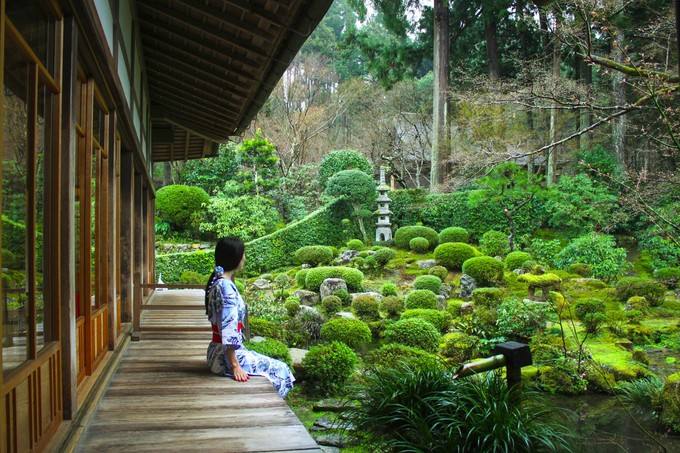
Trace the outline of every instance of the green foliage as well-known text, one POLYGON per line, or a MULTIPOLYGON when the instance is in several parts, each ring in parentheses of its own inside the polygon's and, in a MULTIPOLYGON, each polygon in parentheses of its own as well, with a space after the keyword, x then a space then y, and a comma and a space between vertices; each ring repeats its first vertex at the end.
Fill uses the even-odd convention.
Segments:
POLYGON ((490 287, 475 288, 472 293, 472 299, 475 304, 481 306, 491 308, 495 308, 502 302, 503 292, 500 288, 490 287))
POLYGON ((380 309, 385 313, 388 318, 396 318, 404 309, 404 303, 402 299, 396 296, 387 296, 382 299, 380 305, 380 309))
POLYGON ((616 284, 616 294, 619 300, 624 301, 628 300, 631 296, 642 296, 653 306, 658 306, 662 304, 666 289, 663 284, 654 280, 637 277, 625 277, 618 280, 616 284))
POLYGON ((541 368, 538 378, 538 383, 541 389, 550 393, 559 393, 569 395, 578 395, 584 393, 587 388, 587 382, 578 371, 575 361, 571 359, 559 358, 552 362, 551 366, 541 368))
POLYGON ((649 303, 644 296, 632 296, 626 300, 626 305, 630 307, 634 311, 638 311, 642 312, 649 308, 649 303))
POLYGON ((355 369, 358 360, 356 355, 346 344, 339 342, 330 342, 332 343, 318 345, 311 348, 302 360, 306 389, 312 393, 323 395, 328 395, 340 391, 355 369))
POLYGON ((275 188, 280 184, 278 173, 278 158, 276 152, 276 147, 262 135, 262 132, 258 129, 252 138, 243 140, 237 149, 240 170, 237 174, 235 179, 241 186, 240 191, 244 194, 249 194, 258 196, 263 195, 275 188))
POLYGON ((286 323, 287 334, 291 343, 299 347, 306 347, 313 342, 320 338, 320 333, 324 320, 320 313, 313 309, 301 307, 298 313, 286 323))
POLYGON ((528 251, 534 259, 541 263, 552 267, 555 266, 555 260, 556 258, 563 248, 559 240, 555 239, 551 240, 533 239, 528 247, 528 251))
POLYGON ((494 230, 489 230, 483 234, 480 240, 480 246, 483 253, 490 256, 505 256, 510 250, 508 238, 507 234, 494 230))
POLYGON ((362 283, 364 276, 361 271, 349 267, 339 266, 331 266, 327 267, 321 267, 309 269, 306 275, 305 282, 305 287, 306 289, 318 292, 321 284, 326 278, 340 278, 344 280, 350 290, 359 291, 362 289, 362 283))
POLYGON ((326 154, 319 168, 319 182, 322 188, 325 188, 329 179, 336 174, 344 170, 359 170, 368 175, 373 175, 373 167, 366 157, 358 151, 354 150, 335 150, 326 154))
POLYGON ((328 295, 322 299, 321 304, 323 309, 327 316, 332 316, 342 309, 343 302, 338 296, 334 295, 328 295))
POLYGON ((497 310, 498 318, 497 324, 498 334, 506 338, 526 341, 534 336, 541 330, 545 328, 548 313, 545 304, 527 303, 519 299, 511 298, 505 300, 499 305, 497 310))
POLYGON ((295 277, 296 285, 301 288, 304 287, 307 273, 309 269, 301 269, 295 273, 295 277))
POLYGON ((282 223, 282 219, 270 199, 260 196, 244 196, 235 197, 212 197, 206 207, 205 220, 200 225, 201 232, 211 234, 216 237, 237 236, 246 242, 273 232, 282 223))
POLYGON ((366 323, 362 321, 354 319, 336 318, 325 323, 321 329, 321 340, 328 342, 338 341, 345 344, 355 350, 364 346, 370 343, 372 336, 371 331, 366 323))
POLYGON ((477 254, 474 248, 467 244, 454 242, 439 245, 434 252, 434 256, 438 263, 452 271, 456 270, 460 270, 464 262, 468 259, 473 257, 477 254))
POLYGON ((423 319, 429 322, 441 332, 445 332, 449 327, 452 318, 450 313, 434 309, 410 309, 402 312, 400 319, 407 319, 414 318, 423 319))
POLYGON ((439 346, 440 334, 436 327, 426 320, 418 318, 411 318, 407 319, 402 319, 388 326, 385 332, 385 338, 387 342, 404 344, 408 346, 416 347, 431 352, 436 352, 439 346))
POLYGON ((352 216, 356 219, 363 238, 364 242, 368 242, 368 237, 364 225, 364 220, 372 216, 372 208, 375 203, 377 195, 376 186, 372 177, 360 170, 342 170, 331 177, 327 182, 325 191, 326 195, 333 197, 341 198, 348 202, 352 208, 352 216))
POLYGON ((578 237, 569 243, 557 256, 555 260, 556 265, 560 268, 565 268, 574 263, 583 263, 591 266, 594 277, 603 279, 612 278, 622 273, 625 268, 627 255, 625 249, 616 247, 614 237, 595 233, 590 234, 578 237))
POLYGON ((397 288, 395 284, 391 282, 387 282, 385 283, 384 283, 381 289, 381 294, 384 296, 397 296, 397 288))
POLYGON ((586 173, 596 180, 604 180, 603 175, 615 178, 621 175, 621 168, 619 163, 615 154, 600 145, 596 145, 592 148, 587 150, 582 150, 577 154, 578 168, 580 172, 586 173))
POLYGON ((532 259, 531 255, 528 253, 520 251, 513 251, 506 255, 504 262, 506 269, 510 271, 521 268, 523 263, 527 261, 532 259))
POLYGON ((523 274, 518 276, 517 281, 526 283, 531 288, 557 288, 561 283, 561 278, 555 274, 551 273, 546 273, 544 274, 523 274))
POLYGON ((266 293, 256 291, 251 294, 248 301, 249 314, 254 317, 258 317, 274 321, 284 321, 287 317, 287 311, 284 305, 276 300, 266 293))
POLYGON ((591 267, 587 264, 583 263, 574 263, 567 266, 566 270, 570 273, 579 275, 583 277, 589 277, 592 275, 592 271, 591 267))
POLYGON ((678 288, 680 281, 680 267, 667 267, 654 270, 654 278, 669 288, 674 289, 678 288))
POLYGON ((605 310, 605 304, 601 299, 589 298, 588 299, 580 300, 575 304, 575 312, 577 317, 584 325, 588 333, 597 333, 601 325, 606 321, 605 310))
POLYGON ((489 256, 481 256, 470 258, 463 263, 462 269, 463 273, 470 275, 474 279, 478 286, 492 286, 503 281, 503 263, 489 256))
POLYGON ((332 294, 334 295, 341 299, 343 306, 347 306, 351 304, 351 297, 350 293, 346 290, 345 289, 341 289, 336 291, 332 294))
POLYGON ((416 290, 422 289, 431 291, 435 294, 439 293, 442 283, 441 279, 439 277, 432 275, 423 275, 416 277, 413 286, 416 290))
POLYGON ((447 300, 447 305, 446 310, 454 317, 459 317, 461 313, 461 307, 463 303, 466 303, 462 300, 457 299, 447 300))
POLYGON ((657 228, 651 227, 643 233, 639 244, 639 248, 651 256, 653 266, 658 268, 661 267, 676 267, 680 266, 680 247, 674 242, 661 235, 657 228))
POLYGON ((157 190, 155 199, 157 216, 162 221, 169 223, 175 231, 184 232, 191 234, 197 231, 197 228, 202 218, 203 206, 209 202, 209 197, 203 188, 180 185, 168 185, 157 190))
POLYGON ((441 340, 439 352, 442 356, 446 358, 450 364, 458 366, 472 359, 476 353, 479 344, 479 340, 477 337, 460 332, 452 332, 444 335, 441 340))
POLYGON ((289 366, 292 366, 292 360, 287 346, 280 341, 270 338, 266 338, 265 340, 258 342, 249 342, 245 345, 247 349, 264 355, 268 357, 282 361, 289 366))
POLYGON ((573 176, 561 176, 557 185, 549 192, 545 206, 549 218, 548 223, 552 227, 578 234, 599 230, 607 231, 612 229, 613 225, 614 214, 617 209, 617 197, 610 192, 608 188, 594 181, 585 174, 580 174, 573 176))
POLYGON ((289 317, 291 318, 295 316, 300 310, 300 299, 295 296, 289 296, 284 303, 285 308, 289 317))
POLYGON ((430 309, 437 309, 437 298, 436 294, 429 290, 423 289, 416 289, 408 294, 405 301, 405 307, 408 309, 415 309, 419 308, 430 309))
POLYGON ((373 256, 376 261, 380 266, 384 266, 391 260, 396 257, 396 252, 388 247, 383 247, 376 251, 376 252, 373 256))
POLYGON ((365 321, 375 321, 380 319, 379 307, 379 303, 373 296, 366 294, 355 296, 352 302, 352 309, 356 316, 365 321))
POLYGON ((536 395, 526 391, 519 393, 510 390, 500 373, 489 373, 464 379, 452 379, 451 372, 441 368, 406 365, 399 367, 377 367, 369 371, 364 378, 364 386, 351 396, 359 405, 346 413, 346 417, 359 433, 367 433, 388 451, 432 452, 471 451, 488 452, 537 451, 569 451, 567 430, 556 421, 553 409, 541 404, 536 395))
POLYGON ((398 229, 395 233, 394 240, 397 247, 402 249, 409 250, 410 248, 410 240, 418 237, 425 238, 428 242, 428 249, 434 247, 438 244, 438 234, 434 229, 422 226, 405 226, 398 229))
POLYGON ((652 375, 647 377, 630 381, 625 381, 618 384, 616 390, 620 394, 622 399, 627 403, 650 411, 658 411, 661 407, 664 382, 656 376, 652 375))
POLYGON ((188 270, 182 272, 179 278, 179 282, 186 284, 205 284, 209 278, 206 276, 198 273, 198 272, 188 270))
POLYGON ((422 237, 415 237, 409 241, 409 249, 415 252, 420 254, 425 253, 430 249, 430 245, 428 240, 422 237))
POLYGON ((359 251, 363 250, 365 248, 364 244, 361 240, 357 239, 353 239, 351 240, 346 243, 348 249, 352 250, 359 251))
POLYGON ((680 372, 669 375, 666 379, 661 397, 661 419, 664 424, 676 432, 680 432, 680 372))
POLYGON ((163 255, 156 255, 156 269, 157 277, 161 275, 164 282, 169 283, 177 283, 181 282, 181 276, 184 271, 191 271, 200 274, 206 273, 215 267, 214 253, 200 250, 195 252, 167 254, 163 255))
POLYGON ((464 228, 460 227, 449 227, 443 229, 439 234, 439 243, 442 244, 452 242, 468 243, 470 235, 468 231, 464 228))
POLYGON ((280 340, 284 340, 285 331, 281 324, 269 320, 251 316, 248 320, 250 330, 252 335, 257 336, 261 336, 280 340))
POLYGON ((237 145, 233 142, 228 142, 219 146, 219 150, 217 156, 208 158, 191 160, 185 162, 179 173, 179 178, 180 184, 191 186, 198 186, 205 190, 208 194, 214 195, 222 189, 226 180, 236 174, 238 170, 237 145))
POLYGON ((407 366, 420 369, 445 369, 443 361, 437 355, 430 353, 418 348, 412 347, 397 343, 388 343, 369 353, 366 358, 366 362, 373 368, 398 368, 402 366, 407 366))
POLYGON ((428 270, 428 274, 434 276, 438 277, 442 282, 447 278, 448 274, 448 270, 443 266, 442 266, 437 265, 432 267, 428 270))
POLYGON ((334 256, 333 249, 327 246, 304 246, 295 251, 294 257, 297 262, 301 264, 309 264, 313 266, 317 266, 321 264, 327 264, 331 262, 334 256))

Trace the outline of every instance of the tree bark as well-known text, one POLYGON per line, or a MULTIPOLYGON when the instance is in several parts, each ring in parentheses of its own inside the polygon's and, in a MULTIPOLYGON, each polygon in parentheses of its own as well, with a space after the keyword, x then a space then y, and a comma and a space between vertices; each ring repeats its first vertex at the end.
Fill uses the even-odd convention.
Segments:
POLYGON ((485 34, 487 57, 489 76, 491 80, 498 80, 500 77, 500 69, 498 48, 497 35, 497 22, 494 11, 489 7, 489 10, 484 12, 485 30, 485 34))
MULTIPOLYGON (((554 14, 555 18, 554 31, 552 50, 552 76, 556 81, 560 76, 560 65, 561 61, 560 54, 560 46, 558 40, 557 33, 560 21, 560 13, 556 11, 554 14)), ((557 152, 557 147, 553 147, 546 150, 546 184, 549 186, 554 183, 557 152)), ((550 113, 550 118, 549 139, 550 143, 556 142, 557 132, 558 110, 554 101, 550 113)))
POLYGON ((676 41, 678 49, 678 73, 680 76, 680 0, 674 0, 675 18, 676 37, 676 41))
POLYGON ((436 192, 440 191, 445 178, 445 170, 444 166, 449 156, 448 123, 447 101, 448 97, 449 50, 448 33, 448 24, 449 18, 448 1, 442 0, 434 0, 434 56, 433 61, 434 69, 433 118, 433 137, 431 154, 430 187, 431 191, 436 192))
MULTIPOLYGON (((627 122, 625 114, 614 120, 612 124, 612 145, 618 161, 623 166, 626 161, 625 138, 627 122)), ((625 75, 618 71, 612 71, 612 94, 616 105, 623 106, 626 102, 625 75)), ((622 28, 617 27, 614 31, 614 35, 612 45, 612 60, 620 64, 624 63, 624 55, 623 51, 624 47, 625 34, 622 28)), ((623 8, 623 0, 617 0, 616 5, 617 9, 623 8)))
MULTIPOLYGON (((579 57, 580 73, 580 78, 586 89, 586 95, 589 100, 592 87, 592 67, 584 60, 579 57)), ((591 117, 592 113, 589 108, 584 108, 580 110, 579 119, 579 129, 583 130, 590 126, 592 119, 591 117)), ((579 148, 582 150, 590 148, 590 134, 586 133, 579 136, 579 148)))
POLYGON ((173 183, 172 172, 171 162, 165 162, 161 165, 163 165, 163 185, 165 186, 170 185, 173 183))

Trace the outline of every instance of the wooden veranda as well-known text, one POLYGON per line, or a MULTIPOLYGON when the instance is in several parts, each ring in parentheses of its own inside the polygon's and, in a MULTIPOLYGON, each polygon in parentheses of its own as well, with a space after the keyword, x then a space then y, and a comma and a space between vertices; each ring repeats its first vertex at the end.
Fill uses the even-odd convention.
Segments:
POLYGON ((211 374, 207 368, 205 355, 210 336, 210 330, 203 309, 203 292, 199 290, 169 290, 155 292, 149 300, 148 307, 176 306, 180 309, 144 309, 141 321, 140 341, 131 342, 124 353, 108 387, 92 415, 85 422, 75 451, 141 451, 316 452, 321 451, 300 421, 265 378, 253 377, 246 384, 211 374))

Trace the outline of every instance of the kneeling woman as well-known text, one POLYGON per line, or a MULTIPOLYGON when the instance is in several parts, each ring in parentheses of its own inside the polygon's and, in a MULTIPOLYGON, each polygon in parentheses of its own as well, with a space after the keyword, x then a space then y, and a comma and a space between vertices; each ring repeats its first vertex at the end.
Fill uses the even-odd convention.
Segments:
POLYGON ((215 269, 208 282, 206 289, 206 312, 212 325, 213 337, 208 349, 207 356, 208 365, 213 373, 233 377, 236 381, 245 382, 249 379, 249 375, 267 376, 281 397, 285 397, 292 387, 295 379, 288 366, 283 362, 246 349, 243 343, 242 331, 246 307, 234 283, 234 274, 243 268, 245 262, 244 245, 239 238, 223 238, 218 241, 215 251, 215 269))

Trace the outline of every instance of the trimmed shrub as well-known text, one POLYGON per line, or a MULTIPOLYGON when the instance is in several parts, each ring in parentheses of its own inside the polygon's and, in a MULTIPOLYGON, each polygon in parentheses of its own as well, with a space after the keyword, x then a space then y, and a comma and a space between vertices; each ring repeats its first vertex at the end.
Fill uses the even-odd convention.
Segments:
POLYGON ((402 299, 396 296, 388 296, 384 297, 380 304, 380 309, 385 313, 388 318, 394 318, 398 317, 400 313, 404 310, 404 304, 402 299))
POLYGON ((245 292, 246 288, 245 284, 242 280, 238 279, 237 278, 234 282, 235 285, 240 294, 246 293, 245 292))
POLYGON ((285 300, 284 306, 287 312, 289 317, 293 317, 299 312, 300 308, 300 299, 295 296, 290 296, 285 300))
POLYGON ((430 245, 428 240, 422 237, 415 237, 409 241, 409 248, 410 250, 420 254, 425 253, 430 249, 430 245))
POLYGON ((409 250, 409 244, 412 239, 418 237, 425 238, 428 242, 428 247, 430 248, 435 247, 438 243, 438 234, 434 229, 422 226, 405 226, 398 229, 395 233, 394 240, 397 247, 402 249, 409 250))
POLYGON ((285 330, 281 324, 261 318, 253 317, 248 318, 248 324, 252 335, 256 336, 260 336, 282 340, 285 338, 285 330))
POLYGON ((476 288, 472 293, 472 298, 473 302, 477 305, 486 307, 490 308, 494 308, 501 304, 503 295, 503 291, 501 289, 493 287, 484 287, 480 288, 476 288))
POLYGON ((438 277, 443 282, 446 278, 448 275, 448 270, 443 266, 441 266, 437 265, 432 267, 428 270, 428 274, 431 275, 438 277))
POLYGON ((452 315, 452 317, 456 317, 460 316, 461 307, 464 302, 465 304, 465 301, 457 299, 447 300, 447 304, 446 311, 452 315))
POLYGON ((504 263, 507 270, 512 271, 516 269, 520 269, 522 266, 522 264, 531 259, 531 255, 528 253, 520 251, 513 251, 508 254, 505 258, 504 263))
POLYGON ((344 306, 349 306, 351 303, 352 299, 350 294, 346 289, 341 289, 336 291, 332 294, 334 295, 341 299, 343 307, 344 306))
POLYGON ((483 253, 490 256, 504 256, 510 251, 508 235, 505 233, 494 230, 489 230, 483 234, 479 242, 480 243, 480 247, 483 253))
POLYGON ((180 185, 168 185, 157 190, 156 195, 156 209, 159 219, 168 223, 177 231, 196 231, 203 209, 203 205, 208 203, 210 199, 207 193, 200 187, 180 185))
POLYGON ((414 289, 422 289, 429 290, 436 294, 438 294, 441 288, 442 282, 440 278, 436 276, 432 275, 422 275, 417 277, 416 278, 413 285, 414 289))
POLYGON ((388 343, 399 343, 414 347, 420 348, 429 352, 436 352, 439 346, 439 341, 441 336, 438 330, 429 322, 423 319, 415 318, 401 319, 387 327, 385 333, 385 338, 388 343))
POLYGON ((625 268, 627 254, 625 249, 616 247, 614 237, 595 233, 590 234, 579 237, 570 242, 556 257, 555 263, 559 268, 564 269, 570 265, 576 263, 583 263, 591 266, 593 276, 597 278, 606 279, 614 277, 622 273, 625 268))
POLYGON ((631 296, 626 302, 626 306, 632 310, 637 311, 643 312, 650 306, 647 300, 644 296, 631 296))
POLYGON ((680 283, 680 267, 667 267, 665 268, 661 268, 654 271, 653 277, 669 288, 673 289, 678 288, 678 284, 680 283))
POLYGON ((588 277, 592 275, 592 271, 591 267, 587 264, 583 263, 573 263, 568 266, 566 270, 570 273, 578 275, 582 277, 588 277))
POLYGON ((180 276, 180 282, 186 284, 205 284, 208 279, 208 277, 200 274, 200 273, 193 271, 183 271, 180 276))
POLYGON ((332 394, 340 390, 352 374, 358 361, 356 354, 349 347, 343 343, 335 341, 330 343, 312 346, 303 359, 302 364, 306 388, 309 392, 324 395, 332 394))
POLYGON ((661 398, 661 419, 664 424, 676 432, 680 432, 680 372, 678 372, 668 376, 665 381, 661 398))
POLYGON ((396 256, 396 252, 388 247, 382 247, 376 251, 376 252, 373 256, 376 261, 380 266, 384 266, 391 260, 396 256))
POLYGON ((327 316, 332 316, 342 309, 342 300, 338 296, 334 295, 330 295, 323 298, 321 302, 322 308, 327 316))
POLYGON ((297 286, 301 288, 305 287, 306 276, 309 269, 302 269, 295 273, 295 281, 297 286))
POLYGON ((605 310, 605 305, 603 301, 593 298, 578 301, 575 305, 575 310, 577 318, 583 323, 588 333, 597 333, 601 325, 606 321, 605 310))
POLYGON ((649 302, 651 306, 657 306, 662 305, 666 289, 664 285, 654 280, 637 277, 625 277, 618 280, 616 284, 616 293, 618 300, 625 301, 634 296, 643 296, 649 302))
POLYGON ((362 347, 370 343, 372 336, 371 331, 366 323, 362 321, 354 319, 336 318, 325 323, 321 329, 321 340, 328 342, 339 341, 354 349, 362 347))
POLYGON ((440 245, 434 250, 434 256, 438 263, 452 271, 456 270, 460 270, 464 262, 469 259, 476 256, 477 253, 473 247, 464 243, 454 242, 440 245))
POLYGON ((459 227, 449 227, 442 230, 439 234, 439 244, 456 242, 465 243, 469 242, 469 232, 465 228, 459 227))
POLYGON ((348 149, 349 150, 334 150, 325 155, 319 167, 318 174, 320 187, 325 188, 327 181, 334 175, 340 171, 354 169, 360 170, 369 175, 373 175, 373 167, 369 161, 360 151, 348 149))
POLYGON ((497 325, 499 335, 508 338, 526 342, 540 331, 545 329, 548 309, 545 304, 527 303, 520 299, 516 298, 510 298, 505 300, 498 306, 497 311, 498 318, 497 325))
POLYGON ((285 363, 289 366, 292 366, 292 359, 290 355, 288 347, 280 341, 270 338, 266 338, 265 340, 258 342, 247 342, 245 346, 250 350, 264 355, 271 358, 279 360, 285 363))
POLYGON ((317 266, 321 264, 326 264, 332 261, 334 255, 331 247, 327 246, 304 246, 297 250, 294 255, 296 261, 300 264, 308 264, 313 266, 317 266))
POLYGON ((360 291, 362 288, 362 283, 364 275, 361 271, 353 268, 341 266, 337 266, 335 267, 321 267, 310 269, 308 271, 305 280, 305 287, 306 289, 318 292, 321 284, 326 278, 342 278, 346 283, 349 289, 356 291, 360 291))
POLYGON ((352 239, 348 241, 346 245, 348 249, 356 251, 360 251, 364 249, 365 248, 364 244, 361 240, 357 239, 352 239))
POLYGON ((384 283, 381 289, 381 294, 384 296, 397 296, 397 285, 391 282, 387 282, 385 283, 384 283))
MULTIPOLYGON (((200 274, 211 272, 215 268, 214 253, 200 250, 199 251, 187 253, 177 253, 161 255, 156 255, 156 280, 160 274, 164 282, 169 283, 176 283, 181 282, 181 276, 184 271, 191 271, 200 274)), ((207 279, 201 283, 207 283, 207 279)))
POLYGON ((402 312, 400 319, 405 319, 416 318, 423 319, 429 322, 441 332, 448 330, 452 316, 447 312, 434 309, 412 309, 402 312))
POLYGON ((437 309, 437 298, 436 294, 429 290, 421 289, 416 289, 409 293, 406 298, 405 303, 405 307, 408 309, 415 309, 419 308, 432 309, 437 309))
POLYGON ((384 345, 378 349, 373 351, 367 355, 366 361, 374 367, 393 368, 405 365, 413 368, 430 370, 435 369, 443 369, 445 365, 437 355, 430 353, 418 348, 412 347, 397 343, 390 343, 384 345))
POLYGON ((475 336, 470 335, 460 332, 452 332, 444 335, 441 339, 439 350, 440 355, 446 358, 449 363, 453 365, 459 365, 473 358, 476 352, 480 340, 475 336))
POLYGON ((478 286, 492 286, 503 281, 503 263, 489 256, 480 256, 468 259, 463 264, 462 269, 463 273, 470 275, 474 279, 478 286))
POLYGON ((286 324, 288 338, 290 342, 299 347, 305 347, 320 338, 320 331, 324 320, 320 313, 313 309, 305 308, 301 308, 294 318, 290 319, 286 324))
POLYGON ((379 306, 379 302, 373 297, 369 295, 360 295, 355 297, 352 303, 352 309, 356 316, 365 321, 375 321, 380 319, 379 306))
POLYGON ((535 260, 543 264, 551 266, 555 266, 555 260, 557 256, 563 248, 559 239, 547 240, 537 238, 532 240, 527 250, 535 260))

